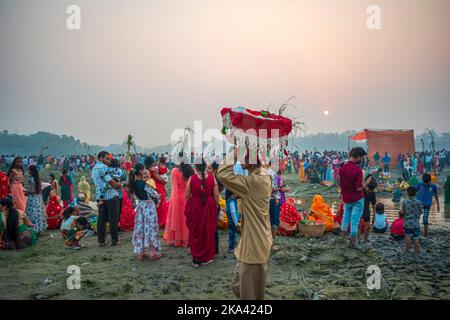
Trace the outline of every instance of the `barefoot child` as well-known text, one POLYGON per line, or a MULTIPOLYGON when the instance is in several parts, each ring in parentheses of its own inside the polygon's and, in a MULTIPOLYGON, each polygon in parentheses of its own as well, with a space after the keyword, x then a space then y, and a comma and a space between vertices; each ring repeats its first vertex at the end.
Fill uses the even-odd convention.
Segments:
POLYGON ((416 199, 416 189, 413 187, 409 187, 407 190, 408 195, 408 199, 405 199, 402 204, 402 211, 405 215, 404 221, 404 225, 406 240, 406 252, 409 253, 411 244, 411 238, 414 242, 414 248, 416 257, 419 254, 420 246, 419 242, 420 238, 420 228, 419 223, 422 212, 422 202, 416 199))
POLYGON ((375 211, 373 222, 373 231, 376 233, 385 233, 388 227, 387 216, 385 212, 385 208, 383 203, 377 203, 375 207, 375 211))
POLYGON ((159 203, 159 196, 157 192, 149 186, 147 184, 144 180, 149 174, 149 173, 142 164, 137 164, 134 169, 130 172, 128 187, 130 193, 135 195, 139 202, 138 206, 136 208, 135 225, 133 233, 132 241, 135 255, 136 253, 140 261, 144 261, 146 258, 145 250, 150 249, 150 260, 157 260, 161 258, 158 222, 156 207, 155 203, 159 203))
POLYGON ((237 233, 238 229, 237 229, 239 218, 238 205, 237 200, 237 196, 230 191, 231 190, 226 189, 225 193, 226 205, 226 212, 228 220, 229 236, 229 250, 228 248, 229 253, 235 253, 235 247, 237 243, 237 233))
POLYGON ((65 210, 63 214, 64 220, 61 225, 61 231, 63 239, 65 244, 75 250, 81 249, 79 242, 84 236, 88 225, 88 220, 84 217, 78 217, 79 212, 77 207, 70 207, 65 210))
POLYGON ((429 216, 430 209, 433 202, 433 197, 435 198, 437 205, 437 210, 439 213, 440 209, 439 200, 436 185, 432 183, 431 175, 429 173, 425 173, 422 178, 423 182, 419 183, 416 188, 416 192, 418 192, 418 198, 421 202, 423 207, 423 216, 424 234, 425 238, 428 234, 429 216))
POLYGON ((369 240, 370 227, 370 223, 371 207, 373 212, 375 212, 376 198, 375 190, 377 187, 377 182, 374 180, 370 180, 366 185, 363 190, 365 196, 364 205, 364 209, 362 219, 363 219, 365 224, 364 233, 364 241, 366 244, 369 240))
POLYGON ((404 221, 405 213, 401 211, 399 213, 399 218, 395 219, 391 226, 391 237, 395 240, 402 240, 405 238, 404 221))

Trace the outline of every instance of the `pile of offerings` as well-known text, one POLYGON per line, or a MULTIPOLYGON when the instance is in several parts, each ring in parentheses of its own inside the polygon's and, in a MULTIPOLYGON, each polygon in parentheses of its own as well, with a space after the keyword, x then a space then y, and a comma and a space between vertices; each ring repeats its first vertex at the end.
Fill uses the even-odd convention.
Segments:
POLYGON ((323 181, 319 183, 321 184, 319 185, 322 185, 330 188, 334 186, 335 185, 334 181, 323 181))
POLYGON ((404 191, 409 187, 409 183, 405 181, 401 178, 398 178, 397 182, 395 184, 395 188, 397 188, 404 191))
MULTIPOLYGON (((228 228, 228 222, 229 224, 228 217, 226 211, 226 200, 224 199, 220 196, 219 199, 219 204, 220 210, 218 218, 218 228, 222 230, 227 230, 228 228)), ((238 220, 239 221, 237 226, 238 232, 240 232, 241 224, 239 217, 238 220)))
POLYGON ((392 193, 394 189, 394 185, 386 183, 379 183, 376 189, 377 192, 382 193, 392 193))
POLYGON ((226 212, 226 201, 220 195, 219 200, 219 204, 220 210, 218 220, 218 228, 222 230, 227 229, 228 229, 228 218, 226 212))
POLYGON ((302 219, 297 225, 300 235, 306 237, 320 237, 324 234, 326 226, 326 224, 321 221, 316 221, 318 220, 310 219, 308 216, 308 219, 302 219))
POLYGON ((298 227, 300 234, 307 237, 318 237, 322 236, 326 232, 331 232, 338 228, 339 228, 339 224, 335 222, 335 217, 331 209, 324 200, 321 195, 314 195, 313 202, 309 210, 309 214, 306 218, 299 222, 298 227))

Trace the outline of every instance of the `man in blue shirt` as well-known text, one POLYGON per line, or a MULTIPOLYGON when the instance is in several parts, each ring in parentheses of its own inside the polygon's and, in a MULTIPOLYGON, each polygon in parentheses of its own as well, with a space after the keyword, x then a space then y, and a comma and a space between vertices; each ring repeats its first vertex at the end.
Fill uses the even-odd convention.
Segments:
POLYGON ((424 236, 427 236, 428 232, 428 228, 429 222, 428 220, 429 216, 429 212, 433 201, 433 197, 435 197, 437 203, 437 207, 438 213, 440 210, 439 200, 438 198, 437 187, 431 181, 431 176, 429 173, 425 173, 422 178, 423 182, 419 183, 416 187, 418 193, 417 198, 421 201, 423 208, 423 216, 424 232, 424 236))
POLYGON ((390 171, 391 157, 388 153, 389 152, 386 152, 382 160, 384 168, 384 173, 389 173, 390 171))
POLYGON ((96 198, 98 209, 97 233, 99 246, 104 246, 107 244, 105 240, 106 230, 106 223, 109 222, 112 245, 115 246, 118 244, 118 226, 120 211, 120 197, 119 193, 121 188, 121 184, 115 180, 113 178, 109 173, 110 155, 107 151, 101 151, 98 155, 96 163, 92 170, 91 176, 96 188, 96 198))

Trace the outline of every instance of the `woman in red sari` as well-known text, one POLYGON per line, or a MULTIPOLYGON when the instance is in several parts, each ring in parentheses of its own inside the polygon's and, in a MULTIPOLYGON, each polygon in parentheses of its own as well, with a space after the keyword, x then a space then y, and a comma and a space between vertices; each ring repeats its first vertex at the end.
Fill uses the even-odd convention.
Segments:
POLYGON ((219 197, 219 192, 217 182, 213 175, 206 173, 206 162, 201 158, 201 163, 195 165, 196 170, 196 174, 191 176, 187 184, 186 193, 187 202, 185 211, 186 221, 189 231, 189 239, 192 257, 192 267, 197 268, 200 266, 211 264, 214 260, 215 252, 216 254, 215 237, 217 222, 217 208, 219 197))
POLYGON ((62 208, 59 203, 59 197, 55 194, 53 194, 50 201, 47 206, 46 208, 47 220, 48 229, 59 229, 62 221, 61 216, 62 208))
POLYGON ((119 227, 121 231, 133 231, 134 229, 134 223, 136 214, 129 196, 128 195, 126 188, 122 188, 122 195, 123 199, 122 203, 120 219, 119 223, 119 227))
POLYGON ((165 164, 165 157, 161 157, 159 163, 155 168, 154 163, 154 157, 148 157, 145 161, 145 166, 150 172, 151 177, 155 182, 157 192, 160 197, 159 207, 157 208, 158 222, 159 228, 162 229, 166 224, 167 219, 168 205, 165 187, 165 185, 167 182, 167 176, 168 170, 165 164))

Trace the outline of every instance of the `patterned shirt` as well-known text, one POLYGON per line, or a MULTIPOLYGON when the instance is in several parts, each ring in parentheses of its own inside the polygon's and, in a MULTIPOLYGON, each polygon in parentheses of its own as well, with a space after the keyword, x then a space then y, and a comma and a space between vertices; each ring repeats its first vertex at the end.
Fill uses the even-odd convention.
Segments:
POLYGON ((404 228, 407 229, 414 229, 419 228, 419 225, 420 217, 422 213, 422 203, 418 200, 414 198, 409 198, 405 200, 404 200, 402 204, 402 210, 405 214, 404 223, 404 228))
POLYGON ((279 189, 280 187, 278 183, 277 175, 273 169, 269 168, 267 171, 271 177, 272 183, 272 197, 275 199, 279 200, 281 199, 281 195, 279 189))
POLYGON ((109 168, 102 162, 97 162, 92 170, 91 176, 92 180, 96 187, 96 200, 99 201, 100 199, 107 200, 113 199, 115 197, 120 197, 119 191, 111 186, 108 182, 114 179, 109 173, 109 168))

